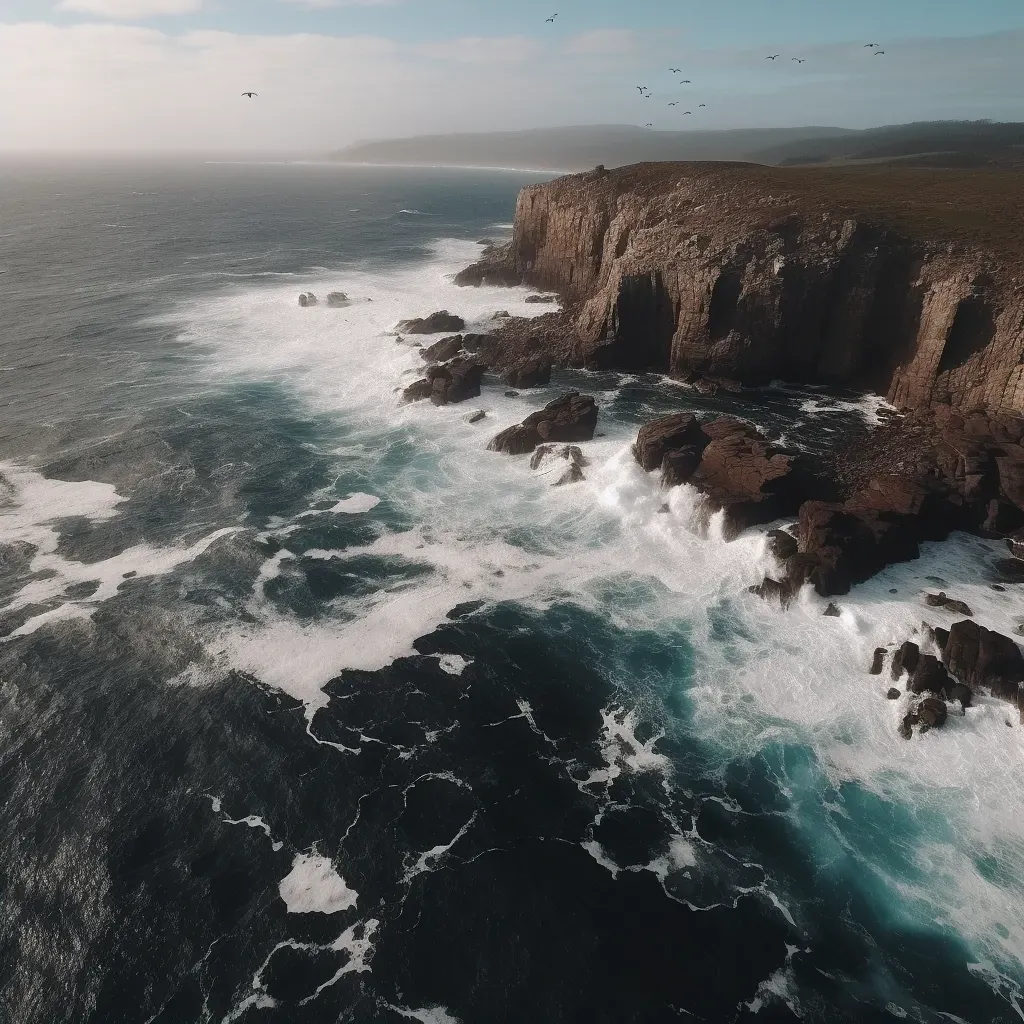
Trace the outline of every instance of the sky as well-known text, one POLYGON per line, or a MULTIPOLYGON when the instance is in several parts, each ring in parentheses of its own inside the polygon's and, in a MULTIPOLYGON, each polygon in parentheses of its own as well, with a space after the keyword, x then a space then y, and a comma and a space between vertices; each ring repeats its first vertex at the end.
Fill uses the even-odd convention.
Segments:
POLYGON ((0 150, 270 152, 311 157, 357 140, 446 132, 506 130, 576 124, 654 124, 656 130, 824 125, 855 128, 930 119, 1024 120, 1024 0, 582 0, 23 0, 0 0, 0 150))

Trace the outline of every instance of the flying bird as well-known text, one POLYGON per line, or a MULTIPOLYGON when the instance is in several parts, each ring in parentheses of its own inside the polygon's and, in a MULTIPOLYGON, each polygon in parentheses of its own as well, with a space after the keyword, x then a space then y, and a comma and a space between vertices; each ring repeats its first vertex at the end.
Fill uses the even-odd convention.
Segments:
POLYGON ((692 111, 684 111, 683 114, 685 115, 692 114, 692 111))
POLYGON ((667 69, 672 73, 681 73, 681 69, 675 68, 674 68, 667 69))
POLYGON ((881 50, 876 50, 874 54, 875 55, 882 55, 886 52, 881 50))
POLYGON ((699 108, 703 108, 706 107, 706 104, 702 103, 700 105, 699 103, 699 108))
POLYGON ((550 17, 546 19, 545 18, 545 23, 554 23, 555 19, 558 15, 554 14, 550 17))
POLYGON ((690 80, 683 80, 678 84, 692 84, 690 80))
POLYGON ((258 96, 258 94, 254 92, 250 91, 248 92, 243 92, 241 95, 244 97, 253 98, 258 96))
POLYGON ((764 59, 772 60, 776 60, 780 55, 781 54, 777 54, 775 55, 768 56, 764 59))
POLYGON ((806 59, 801 59, 797 58, 793 57, 795 58, 791 58, 791 60, 802 64, 802 63, 806 62, 806 59))
POLYGON ((672 107, 678 105, 678 101, 673 101, 668 103, 668 106, 672 107))
POLYGON ((644 126, 648 128, 653 128, 653 124, 649 123, 648 123, 644 126))
POLYGON ((880 44, 873 43, 864 44, 865 49, 866 48, 871 48, 876 47, 880 44))

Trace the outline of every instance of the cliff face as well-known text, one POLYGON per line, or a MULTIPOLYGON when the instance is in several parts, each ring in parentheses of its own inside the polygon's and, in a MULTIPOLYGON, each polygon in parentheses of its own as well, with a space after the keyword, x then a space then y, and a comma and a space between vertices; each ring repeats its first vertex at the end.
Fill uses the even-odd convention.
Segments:
MULTIPOLYGON (((970 176, 944 172, 853 176, 828 171, 811 174, 743 165, 659 164, 571 176, 524 189, 518 201, 513 241, 500 272, 492 260, 491 273, 560 292, 575 323, 572 359, 597 366, 725 376, 750 384, 781 380, 866 387, 886 395, 899 408, 919 408, 938 402, 1002 412, 1024 411, 1024 267, 1005 243, 1019 204, 1008 202, 1005 220, 996 207, 963 217, 957 203, 970 204, 970 176)), ((1024 179, 991 177, 993 184, 1018 190, 1024 179)))

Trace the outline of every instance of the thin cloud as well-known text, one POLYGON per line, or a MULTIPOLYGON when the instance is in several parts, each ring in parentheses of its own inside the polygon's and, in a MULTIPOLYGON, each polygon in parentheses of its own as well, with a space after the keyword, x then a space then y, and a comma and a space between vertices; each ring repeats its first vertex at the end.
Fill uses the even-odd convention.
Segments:
POLYGON ((195 12, 201 9, 203 0, 60 0, 57 10, 91 14, 116 20, 144 19, 163 15, 180 15, 195 12))
POLYGON ((318 11, 351 6, 390 6, 403 1, 401 0, 280 0, 280 2, 314 11, 318 11))
POLYGON ((469 64, 515 64, 529 61, 537 57, 543 50, 543 46, 535 39, 524 36, 508 36, 504 37, 468 37, 414 45, 411 49, 418 54, 435 60, 450 61, 469 64))
POLYGON ((617 55, 634 53, 638 48, 638 39, 632 30, 605 29, 585 32, 571 38, 565 46, 565 53, 585 55, 617 55))

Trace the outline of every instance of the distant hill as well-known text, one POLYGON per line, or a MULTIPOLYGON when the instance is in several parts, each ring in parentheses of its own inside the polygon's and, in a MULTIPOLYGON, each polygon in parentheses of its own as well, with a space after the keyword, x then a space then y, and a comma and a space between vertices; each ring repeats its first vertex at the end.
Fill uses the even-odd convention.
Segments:
POLYGON ((795 140, 773 145, 750 155, 755 162, 785 165, 844 165, 852 163, 897 163, 914 166, 955 167, 989 167, 1007 169, 1024 169, 1024 124, 981 121, 941 121, 885 126, 849 133, 837 137, 795 140))
POLYGON ((655 131, 628 125, 600 125, 537 129, 518 131, 438 135, 360 142, 329 155, 332 160, 355 163, 418 164, 450 166, 482 166, 561 170, 583 170, 602 164, 611 167, 643 161, 688 160, 746 160, 755 152, 849 134, 846 130, 834 127, 806 127, 782 129, 746 129, 723 131, 655 131))
POLYGON ((655 131, 628 125, 575 126, 517 131, 437 135, 359 142, 329 155, 332 160, 355 163, 414 164, 449 166, 487 166, 570 171, 588 169, 600 163, 610 167, 648 161, 707 161, 738 160, 777 165, 824 165, 872 162, 941 167, 997 167, 1005 169, 1024 169, 1024 124, 981 121, 944 121, 895 125, 861 130, 816 126, 775 129, 750 129, 703 131, 655 131))

